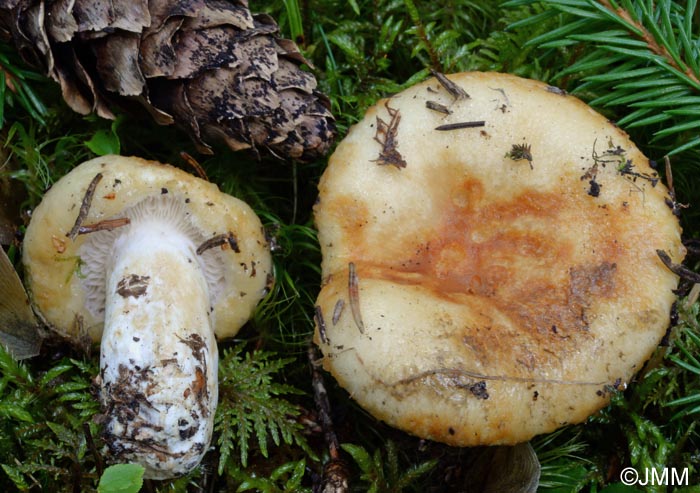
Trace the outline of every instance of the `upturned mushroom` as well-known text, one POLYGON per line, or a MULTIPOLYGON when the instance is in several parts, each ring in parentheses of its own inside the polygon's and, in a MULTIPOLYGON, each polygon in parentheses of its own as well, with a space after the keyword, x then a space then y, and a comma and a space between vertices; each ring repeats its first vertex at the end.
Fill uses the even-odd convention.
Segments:
POLYGON ((108 156, 91 160, 75 168, 52 187, 35 210, 24 240, 23 259, 32 301, 47 323, 60 334, 75 339, 101 341, 99 378, 105 440, 114 460, 143 464, 146 478, 162 479, 185 474, 199 463, 210 443, 218 398, 217 381, 218 360, 217 339, 233 336, 250 317, 272 282, 270 253, 261 222, 247 203, 218 191, 217 186, 171 166, 135 158, 108 156))
POLYGON ((674 199, 646 158, 620 129, 573 96, 543 83, 494 72, 438 75, 377 104, 351 130, 335 151, 321 180, 315 214, 323 258, 323 283, 317 302, 315 340, 324 353, 324 365, 357 402, 381 420, 418 436, 460 446, 518 443, 567 424, 580 422, 604 405, 641 368, 666 332, 678 279, 659 257, 679 263, 684 257, 674 199))

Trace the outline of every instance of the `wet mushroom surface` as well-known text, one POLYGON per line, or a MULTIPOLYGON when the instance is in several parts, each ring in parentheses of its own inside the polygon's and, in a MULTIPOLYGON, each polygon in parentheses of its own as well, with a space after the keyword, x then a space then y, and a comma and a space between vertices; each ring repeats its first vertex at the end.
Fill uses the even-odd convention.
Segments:
POLYGON ((99 385, 102 431, 111 461, 139 463, 145 467, 145 478, 163 479, 191 472, 209 448, 218 398, 218 339, 234 336, 272 285, 271 253, 260 220, 245 202, 221 192, 215 185, 168 165, 129 157, 106 156, 83 163, 54 184, 34 211, 25 237, 23 255, 27 284, 34 306, 52 329, 77 342, 85 339, 101 343, 99 385))
POLYGON ((648 358, 666 332, 678 279, 661 260, 660 253, 679 263, 685 255, 669 192, 648 160, 621 130, 573 96, 543 83, 497 73, 463 73, 432 78, 374 105, 339 145, 320 181, 315 215, 323 257, 323 284, 318 298, 315 340, 324 354, 323 364, 358 403, 382 421, 418 436, 460 446, 517 443, 584 419, 608 403, 612 391, 622 389, 648 358))

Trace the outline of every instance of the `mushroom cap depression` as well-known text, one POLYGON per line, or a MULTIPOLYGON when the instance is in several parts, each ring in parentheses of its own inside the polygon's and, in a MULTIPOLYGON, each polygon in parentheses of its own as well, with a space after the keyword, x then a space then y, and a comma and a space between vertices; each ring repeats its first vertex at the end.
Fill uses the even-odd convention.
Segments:
MULTIPOLYGON (((213 184, 172 166, 132 157, 104 156, 81 164, 56 183, 45 195, 40 205, 34 210, 31 223, 24 240, 23 258, 32 300, 47 323, 59 333, 77 340, 87 338, 98 343, 102 333, 104 317, 104 274, 100 266, 110 261, 110 238, 119 233, 119 226, 112 231, 101 231, 78 235, 72 240, 68 237, 89 194, 92 200, 82 220, 84 226, 95 225, 106 220, 126 217, 139 204, 150 201, 149 207, 166 216, 182 211, 183 219, 182 229, 190 233, 196 247, 210 239, 212 247, 203 249, 198 259, 205 271, 211 297, 215 332, 219 339, 233 336, 250 317, 271 283, 271 257, 261 222, 251 208, 243 201, 223 193, 213 184), (97 184, 91 194, 87 191, 94 180, 97 184), (161 206, 171 211, 157 210, 161 206)), ((171 288, 185 290, 190 288, 180 283, 171 288)))
POLYGON ((577 99, 543 83, 495 73, 461 73, 442 81, 432 78, 375 105, 338 146, 320 182, 315 215, 323 257, 323 284, 317 303, 315 340, 324 353, 324 365, 359 404, 383 421, 418 436, 460 446, 517 443, 567 424, 579 422, 608 403, 611 392, 624 386, 650 356, 667 329, 678 279, 658 257, 657 250, 664 250, 674 262, 681 262, 685 252, 667 188, 625 133, 577 99))

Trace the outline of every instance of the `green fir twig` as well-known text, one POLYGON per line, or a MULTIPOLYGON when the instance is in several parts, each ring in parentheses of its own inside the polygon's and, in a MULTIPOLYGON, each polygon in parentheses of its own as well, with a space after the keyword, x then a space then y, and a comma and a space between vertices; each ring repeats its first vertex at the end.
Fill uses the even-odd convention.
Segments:
MULTIPOLYGON (((549 0, 539 3, 546 6, 546 16, 558 15, 559 27, 529 40, 525 46, 536 46, 541 49, 555 49, 565 52, 574 62, 552 75, 551 80, 572 87, 571 92, 590 100, 591 106, 622 111, 617 123, 626 129, 644 128, 651 132, 651 142, 670 156, 692 149, 700 145, 700 124, 697 117, 700 112, 700 33, 693 18, 697 8, 697 0, 689 0, 683 4, 667 0, 658 2, 597 0, 549 0)), ((517 7, 536 3, 529 0, 515 0, 504 3, 506 7, 517 7)), ((517 27, 523 27, 536 19, 520 21, 517 27)))

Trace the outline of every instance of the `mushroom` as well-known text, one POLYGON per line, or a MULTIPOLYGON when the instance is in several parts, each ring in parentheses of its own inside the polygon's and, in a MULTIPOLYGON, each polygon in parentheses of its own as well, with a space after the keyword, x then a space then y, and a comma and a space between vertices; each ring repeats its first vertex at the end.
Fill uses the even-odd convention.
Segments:
POLYGON ((114 460, 143 464, 146 478, 163 479, 184 474, 196 467, 209 447, 218 397, 217 378, 218 361, 217 340, 233 336, 251 315, 271 284, 271 256, 260 220, 245 202, 220 192, 216 186, 171 166, 130 157, 106 156, 83 163, 57 182, 46 194, 34 212, 24 240, 23 260, 33 303, 49 325, 59 333, 75 340, 101 341, 99 384, 104 426, 103 435, 114 460))
POLYGON ((661 262, 657 250, 679 263, 685 255, 673 199, 650 164, 625 133, 576 98, 543 83, 498 73, 463 73, 432 78, 375 105, 338 146, 321 178, 315 216, 322 252, 322 287, 317 301, 315 341, 324 353, 323 364, 359 404, 383 421, 418 436, 458 446, 519 443, 570 423, 577 423, 605 405, 614 391, 622 389, 653 352, 667 329, 678 278, 661 262))

